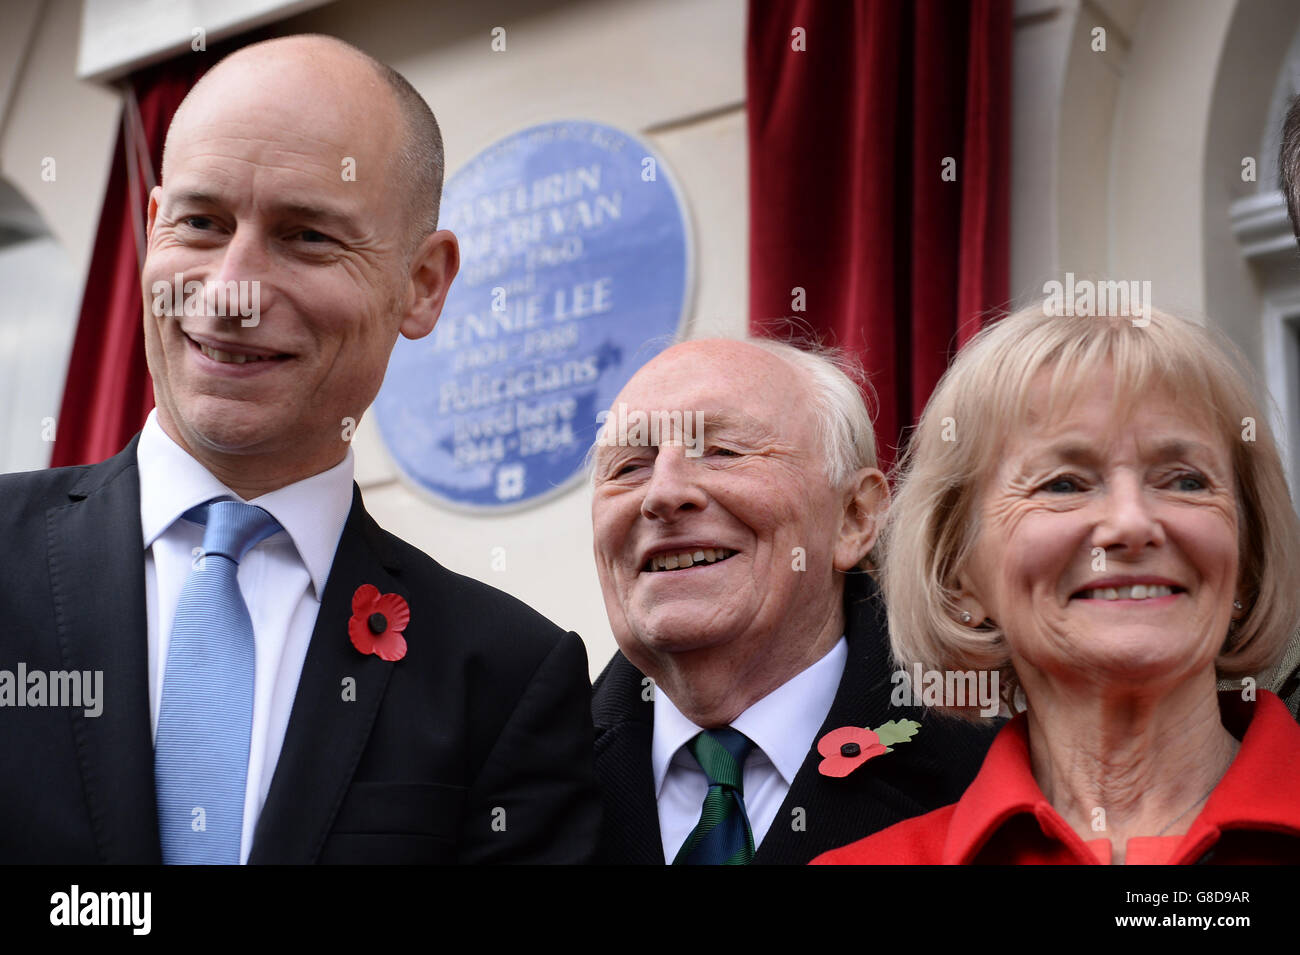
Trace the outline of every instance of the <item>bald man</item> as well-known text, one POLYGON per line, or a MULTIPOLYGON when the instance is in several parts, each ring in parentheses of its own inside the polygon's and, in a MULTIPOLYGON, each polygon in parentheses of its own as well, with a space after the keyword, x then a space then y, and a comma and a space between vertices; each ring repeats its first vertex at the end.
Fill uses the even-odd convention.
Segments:
POLYGON ((899 693, 870 556, 889 499, 883 474, 877 469, 872 421, 856 384, 832 358, 775 342, 701 340, 669 347, 637 372, 616 399, 594 457, 593 523, 595 559, 613 635, 620 649, 594 685, 597 769, 606 807, 599 861, 618 864, 804 864, 823 851, 956 799, 975 776, 994 731, 955 720, 934 719, 899 693), (662 427, 617 433, 616 421, 682 422, 680 431, 662 427), (903 728, 887 753, 871 731, 903 728))
POLYGON ((582 643, 513 598, 447 570, 374 523, 355 484, 349 436, 378 391, 397 335, 418 339, 433 330, 459 262, 456 238, 437 228, 443 150, 435 118, 419 95, 394 71, 335 38, 308 36, 277 39, 245 48, 215 66, 186 97, 168 133, 161 182, 148 199, 148 253, 143 268, 144 332, 157 409, 123 451, 101 464, 0 477, 6 580, 0 608, 0 863, 581 862, 594 850, 600 812, 592 772, 586 657, 582 643))

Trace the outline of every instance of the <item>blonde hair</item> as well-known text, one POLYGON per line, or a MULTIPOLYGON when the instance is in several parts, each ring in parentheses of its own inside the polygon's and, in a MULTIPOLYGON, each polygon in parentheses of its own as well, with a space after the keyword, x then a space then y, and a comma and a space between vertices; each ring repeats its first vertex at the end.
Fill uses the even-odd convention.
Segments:
MULTIPOLYGON (((1048 316, 1040 302, 983 329, 956 357, 931 396, 897 470, 896 490, 883 533, 882 582, 894 655, 901 665, 940 670, 999 670, 1002 689, 1008 700, 1017 683, 1004 634, 998 629, 977 629, 958 622, 956 575, 970 558, 979 533, 979 494, 1002 451, 1005 437, 1027 414, 1031 384, 1042 372, 1050 372, 1047 418, 1065 408, 1106 369, 1113 371, 1114 399, 1120 416, 1156 389, 1211 424, 1230 450, 1239 516, 1239 579, 1243 585, 1245 612, 1226 635, 1215 666, 1221 680, 1255 674, 1277 663, 1300 615, 1300 528, 1254 374, 1237 349, 1223 336, 1187 320, 1152 309, 1148 325, 1137 326, 1127 317, 1048 316), (1253 421, 1254 441, 1242 439, 1253 421)), ((955 714, 975 718, 975 710, 950 708, 955 714)))

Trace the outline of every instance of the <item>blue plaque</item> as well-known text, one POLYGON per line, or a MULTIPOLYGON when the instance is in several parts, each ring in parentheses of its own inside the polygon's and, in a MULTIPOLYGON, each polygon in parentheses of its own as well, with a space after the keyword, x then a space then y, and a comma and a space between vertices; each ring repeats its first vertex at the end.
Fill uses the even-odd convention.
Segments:
POLYGON ((373 410, 385 443, 405 477, 446 505, 491 512, 531 504, 565 488, 578 478, 597 431, 596 414, 608 408, 635 370, 668 345, 680 326, 688 303, 691 263, 689 233, 678 193, 662 161, 647 145, 623 131, 592 122, 564 121, 527 128, 488 147, 447 181, 441 208, 441 224, 458 235, 463 260, 434 333, 419 342, 399 337, 373 410))

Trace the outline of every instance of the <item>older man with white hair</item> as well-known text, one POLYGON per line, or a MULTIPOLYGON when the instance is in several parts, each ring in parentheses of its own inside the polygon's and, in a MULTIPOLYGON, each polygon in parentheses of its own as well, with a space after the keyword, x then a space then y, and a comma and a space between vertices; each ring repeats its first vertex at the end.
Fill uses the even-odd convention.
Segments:
POLYGON ((928 717, 921 708, 900 702, 870 555, 889 495, 876 459, 871 417, 841 358, 771 341, 700 340, 670 347, 641 369, 618 396, 594 457, 594 551, 606 606, 619 650, 595 685, 596 767, 606 806, 600 860, 611 863, 682 864, 804 863, 853 834, 865 835, 955 798, 971 780, 991 739, 991 730, 928 717), (648 432, 616 433, 616 423, 638 417, 677 424, 647 440, 648 432))

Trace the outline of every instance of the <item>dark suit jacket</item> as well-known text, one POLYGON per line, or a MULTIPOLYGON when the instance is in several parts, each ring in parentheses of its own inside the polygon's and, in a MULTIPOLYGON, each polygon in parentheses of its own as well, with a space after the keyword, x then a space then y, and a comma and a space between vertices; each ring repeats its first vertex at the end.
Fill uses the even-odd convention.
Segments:
MULTIPOLYGON (((280 755, 251 849, 251 863, 586 861, 594 848, 599 825, 599 802, 592 775, 585 647, 522 603, 481 583, 450 572, 413 547, 380 529, 367 513, 355 484, 353 502, 331 569, 280 755), (411 609, 406 658, 393 664, 355 650, 347 634, 353 592, 364 582, 405 597, 411 609), (354 701, 345 700, 345 678, 355 678, 354 701)), ((160 863, 147 671, 147 627, 136 437, 123 452, 97 465, 0 476, 0 670, 103 670, 103 713, 89 718, 81 708, 0 707, 0 863, 160 863)))
MULTIPOLYGON (((755 853, 755 864, 805 864, 820 853, 856 840, 899 821, 956 801, 976 775, 998 725, 979 726, 917 708, 891 706, 891 673, 884 610, 874 583, 866 573, 848 576, 845 591, 847 662, 834 702, 771 827, 755 853), (889 720, 914 719, 924 724, 914 738, 865 763, 845 778, 821 776, 816 742, 827 732, 845 726, 875 728, 889 720)), ((596 730, 596 771, 603 793, 605 816, 598 862, 664 865, 650 757, 654 704, 644 699, 643 675, 619 652, 601 674, 594 687, 593 712, 596 730)))

